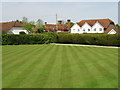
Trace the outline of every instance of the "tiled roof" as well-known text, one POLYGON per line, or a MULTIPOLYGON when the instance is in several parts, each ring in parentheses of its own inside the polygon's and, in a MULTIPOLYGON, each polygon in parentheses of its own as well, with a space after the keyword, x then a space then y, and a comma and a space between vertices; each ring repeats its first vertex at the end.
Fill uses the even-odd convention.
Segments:
POLYGON ((0 30, 4 31, 8 31, 13 27, 23 27, 24 25, 22 23, 14 21, 10 22, 0 23, 0 30))
POLYGON ((112 23, 113 21, 109 19, 92 19, 90 20, 83 20, 77 23, 80 27, 84 25, 85 21, 86 22, 91 26, 92 26, 97 22, 98 22, 105 28, 107 28, 111 21, 112 23))
POLYGON ((46 30, 59 30, 57 29, 61 30, 65 30, 65 29, 69 30, 70 28, 68 24, 56 24, 58 25, 52 24, 46 24, 45 29, 46 30))
POLYGON ((115 25, 110 24, 106 30, 105 29, 104 33, 108 33, 109 32, 113 29, 117 32, 118 32, 116 27, 115 26, 115 25))

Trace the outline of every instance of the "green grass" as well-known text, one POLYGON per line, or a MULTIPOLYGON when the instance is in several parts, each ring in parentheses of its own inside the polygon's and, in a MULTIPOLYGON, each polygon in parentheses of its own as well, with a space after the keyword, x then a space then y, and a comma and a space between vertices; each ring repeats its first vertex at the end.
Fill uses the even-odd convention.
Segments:
POLYGON ((116 48, 111 48, 93 47, 89 47, 71 46, 45 45, 10 45, 6 46, 3 46, 3 88, 117 88, 118 86, 118 53, 116 48))

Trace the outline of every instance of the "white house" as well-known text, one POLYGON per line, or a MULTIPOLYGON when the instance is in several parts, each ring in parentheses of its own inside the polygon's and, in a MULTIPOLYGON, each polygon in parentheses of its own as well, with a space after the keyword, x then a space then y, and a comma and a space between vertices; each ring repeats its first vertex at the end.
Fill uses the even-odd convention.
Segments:
POLYGON ((0 23, 0 29, 4 32, 2 33, 13 34, 20 34, 20 32, 25 32, 26 34, 30 33, 26 30, 25 31, 23 24, 19 22, 13 21, 11 22, 0 23))
POLYGON ((86 33, 101 33, 116 34, 117 33, 116 28, 113 21, 109 19, 94 19, 92 20, 83 20, 79 22, 74 24, 71 28, 71 31, 69 32, 74 33, 81 33, 79 34, 86 33))

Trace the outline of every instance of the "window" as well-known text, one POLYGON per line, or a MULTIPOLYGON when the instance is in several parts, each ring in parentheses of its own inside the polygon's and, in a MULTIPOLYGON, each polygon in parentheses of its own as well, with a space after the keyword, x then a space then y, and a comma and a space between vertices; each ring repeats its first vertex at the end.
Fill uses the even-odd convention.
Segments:
POLYGON ((90 31, 90 29, 87 30, 90 31))
POLYGON ((80 31, 80 29, 77 30, 80 31))
POLYGON ((102 28, 98 29, 101 31, 102 31, 102 28))
POLYGON ((93 30, 96 31, 96 28, 93 30))
POLYGON ((74 29, 73 29, 74 31, 76 30, 74 29))
POLYGON ((85 31, 85 29, 82 30, 85 31))

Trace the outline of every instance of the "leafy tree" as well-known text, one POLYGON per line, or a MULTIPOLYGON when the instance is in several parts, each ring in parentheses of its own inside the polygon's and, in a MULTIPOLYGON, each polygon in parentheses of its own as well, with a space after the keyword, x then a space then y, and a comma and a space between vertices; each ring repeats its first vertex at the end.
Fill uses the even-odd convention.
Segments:
POLYGON ((116 26, 119 30, 120 28, 120 27, 117 23, 116 26))
POLYGON ((75 24, 72 22, 70 22, 70 28, 75 24))
MULTIPOLYGON (((70 22, 70 28, 75 24, 72 22, 70 22)), ((65 23, 68 24, 68 23, 69 22, 65 23)))
POLYGON ((31 34, 33 31, 33 29, 31 29, 35 27, 35 25, 34 24, 28 23, 24 23, 24 29, 28 30, 31 34))
POLYGON ((42 33, 44 31, 45 27, 45 25, 42 25, 37 31, 38 33, 42 33))
POLYGON ((21 22, 18 20, 16 20, 16 22, 21 22))
POLYGON ((22 22, 25 23, 29 22, 28 21, 28 18, 24 17, 23 18, 22 22))
POLYGON ((44 25, 44 24, 43 20, 39 19, 38 19, 36 23, 36 26, 40 26, 44 25))

